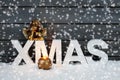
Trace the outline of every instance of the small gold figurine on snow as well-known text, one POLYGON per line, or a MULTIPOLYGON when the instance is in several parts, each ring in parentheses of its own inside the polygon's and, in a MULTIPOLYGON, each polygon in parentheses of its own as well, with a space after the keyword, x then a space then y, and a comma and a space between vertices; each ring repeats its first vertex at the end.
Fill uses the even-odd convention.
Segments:
POLYGON ((23 33, 26 39, 31 40, 44 40, 44 36, 46 36, 47 32, 46 28, 43 28, 43 27, 39 20, 33 20, 31 23, 29 28, 23 28, 23 33))
MULTIPOLYGON (((33 20, 31 23, 29 28, 23 28, 23 35, 24 35, 26 39, 31 40, 44 40, 44 35, 45 37, 47 33, 47 29, 45 28, 43 28, 43 27, 39 20, 33 20)), ((38 61, 38 68, 41 69, 47 70, 51 69, 52 63, 49 57, 47 57, 43 56, 45 57, 40 57, 40 59, 38 61)))

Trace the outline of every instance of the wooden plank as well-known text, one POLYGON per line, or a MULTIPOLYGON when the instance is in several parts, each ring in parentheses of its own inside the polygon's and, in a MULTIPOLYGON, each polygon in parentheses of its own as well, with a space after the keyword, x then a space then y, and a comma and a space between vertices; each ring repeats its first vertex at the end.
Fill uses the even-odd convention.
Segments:
MULTIPOLYGON (((46 35, 45 39, 57 39, 68 40, 72 39, 83 40, 85 41, 86 39, 87 41, 91 39, 98 39, 109 40, 107 41, 111 40, 118 41, 120 37, 119 36, 120 32, 120 28, 119 25, 100 25, 88 24, 90 25, 83 24, 85 25, 81 24, 83 25, 77 24, 78 25, 73 24, 67 25, 69 24, 43 24, 44 27, 47 28, 47 37, 46 35)), ((22 33, 22 29, 26 27, 29 27, 29 24, 0 24, 0 40, 13 39, 25 40, 25 38, 23 34, 22 33)))
MULTIPOLYGON (((15 39, 19 39, 26 40, 22 32, 23 28, 28 27, 29 27, 29 25, 23 24, 0 24, 1 27, 0 28, 1 29, 0 32, 0 40, 4 40, 8 39, 6 40, 15 39)), ((47 28, 47 36, 44 38, 51 39, 56 37, 54 33, 55 32, 60 32, 60 30, 56 28, 53 27, 55 26, 43 24, 44 28, 47 28), (53 36, 53 34, 54 34, 54 35, 53 36)), ((58 35, 58 37, 59 37, 59 36, 58 35)))
MULTIPOLYGON (((1 48, 0 49, 0 62, 4 62, 8 63, 9 62, 13 62, 16 57, 19 53, 18 52, 14 47, 10 41, 0 41, 1 48)), ((34 59, 34 54, 35 56, 34 52, 33 48, 34 50, 34 45, 32 45, 29 51, 29 54, 28 54, 33 61, 34 59)), ((20 41, 21 45, 24 46, 24 43, 27 41, 20 41)))
POLYGON ((21 6, 75 6, 77 1, 78 0, 6 0, 8 1, 4 0, 1 0, 0 4, 3 6, 16 6, 14 5, 21 6))
POLYGON ((5 6, 17 6, 15 5, 20 6, 114 6, 112 7, 116 6, 120 6, 120 1, 118 0, 1 0, 0 3, 0 5, 5 6))
POLYGON ((91 7, 98 6, 105 6, 103 7, 107 6, 109 7, 109 6, 113 7, 118 6, 120 6, 120 1, 118 0, 78 0, 77 3, 78 5, 89 6, 93 6, 91 7))
POLYGON ((119 61, 120 59, 120 57, 108 57, 110 58, 108 59, 114 61, 112 60, 116 61, 119 61))
POLYGON ((1 16, 0 21, 2 23, 29 23, 32 19, 36 19, 36 18, 43 21, 43 22, 48 23, 119 23, 120 17, 120 8, 31 8, 26 7, 22 8, 4 8, 0 9, 0 18, 1 16))

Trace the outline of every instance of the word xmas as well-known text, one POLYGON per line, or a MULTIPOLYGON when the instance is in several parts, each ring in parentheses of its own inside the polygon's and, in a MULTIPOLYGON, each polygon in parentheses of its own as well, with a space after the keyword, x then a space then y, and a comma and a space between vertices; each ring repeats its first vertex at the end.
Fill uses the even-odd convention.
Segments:
MULTIPOLYGON (((56 64, 61 65, 62 63, 62 49, 61 40, 56 40, 56 39, 52 41, 52 43, 49 55, 48 54, 44 41, 35 41, 35 59, 35 63, 38 63, 38 59, 40 58, 41 54, 44 56, 48 56, 51 60, 52 62, 54 58, 55 53, 56 55, 56 64)), ((82 65, 83 64, 88 64, 92 61, 92 62, 96 62, 93 60, 92 59, 92 57, 85 57, 83 53, 80 45, 77 40, 71 40, 69 45, 68 48, 66 55, 64 59, 63 65, 69 64, 70 61, 80 61, 82 65), (72 54, 73 54, 74 49, 76 50, 77 56, 73 56, 72 54)), ((13 63, 13 65, 18 65, 20 63, 21 59, 25 59, 23 60, 27 63, 25 64, 33 64, 33 62, 30 58, 28 54, 28 51, 34 42, 34 41, 32 41, 28 40, 23 48, 22 46, 21 46, 18 40, 11 40, 11 42, 16 49, 19 53, 17 57, 15 59, 13 63)), ((107 63, 108 59, 108 58, 107 54, 103 51, 95 48, 95 45, 101 46, 102 49, 108 49, 108 44, 102 40, 98 39, 92 39, 94 40, 90 40, 87 45, 87 48, 90 53, 97 56, 101 57, 100 61, 97 61, 97 63, 102 64, 103 64, 107 63)))

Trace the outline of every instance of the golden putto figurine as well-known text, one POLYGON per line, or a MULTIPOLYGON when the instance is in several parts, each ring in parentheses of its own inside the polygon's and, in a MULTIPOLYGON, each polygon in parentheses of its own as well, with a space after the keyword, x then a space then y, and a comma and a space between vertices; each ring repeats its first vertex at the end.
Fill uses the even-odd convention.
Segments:
POLYGON ((23 33, 26 39, 31 40, 44 40, 44 36, 46 36, 47 32, 46 28, 43 28, 43 26, 40 22, 39 20, 33 20, 31 23, 29 28, 23 28, 23 33))

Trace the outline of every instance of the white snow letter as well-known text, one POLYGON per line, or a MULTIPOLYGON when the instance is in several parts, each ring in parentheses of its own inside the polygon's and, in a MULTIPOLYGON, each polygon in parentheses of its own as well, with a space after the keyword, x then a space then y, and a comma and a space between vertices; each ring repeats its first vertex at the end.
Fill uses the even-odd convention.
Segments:
POLYGON ((69 64, 70 61, 80 61, 82 65, 83 64, 87 64, 87 62, 84 56, 81 48, 77 40, 72 40, 71 39, 70 44, 67 51, 64 61, 63 65, 64 64, 66 64, 64 65, 69 64), (78 56, 72 56, 72 54, 75 48, 78 56))
MULTIPOLYGON (((49 57, 51 60, 52 62, 54 57, 55 51, 56 53, 56 64, 61 64, 62 63, 61 58, 62 60, 61 56, 62 58, 61 51, 62 51, 61 48, 61 40, 53 40, 52 43, 50 51, 49 57)), ((35 60, 37 61, 35 61, 37 65, 39 58, 40 58, 42 53, 43 56, 48 56, 48 54, 44 41, 36 41, 35 44, 36 48, 35 46, 36 55, 35 59, 36 58, 35 60)))
POLYGON ((13 63, 13 65, 18 65, 22 59, 24 60, 26 64, 33 64, 33 62, 30 58, 28 54, 28 51, 31 46, 32 45, 34 41, 30 41, 28 40, 23 48, 22 47, 19 42, 18 40, 11 40, 11 42, 15 48, 16 48, 19 53, 18 55, 15 59, 13 63))
POLYGON ((87 45, 87 48, 90 53, 95 55, 101 57, 100 63, 103 64, 107 63, 108 59, 108 57, 106 53, 100 50, 96 49, 95 50, 95 45, 101 46, 103 50, 104 49, 108 49, 108 44, 103 41, 104 40, 96 39, 92 39, 94 40, 90 40, 87 45))

